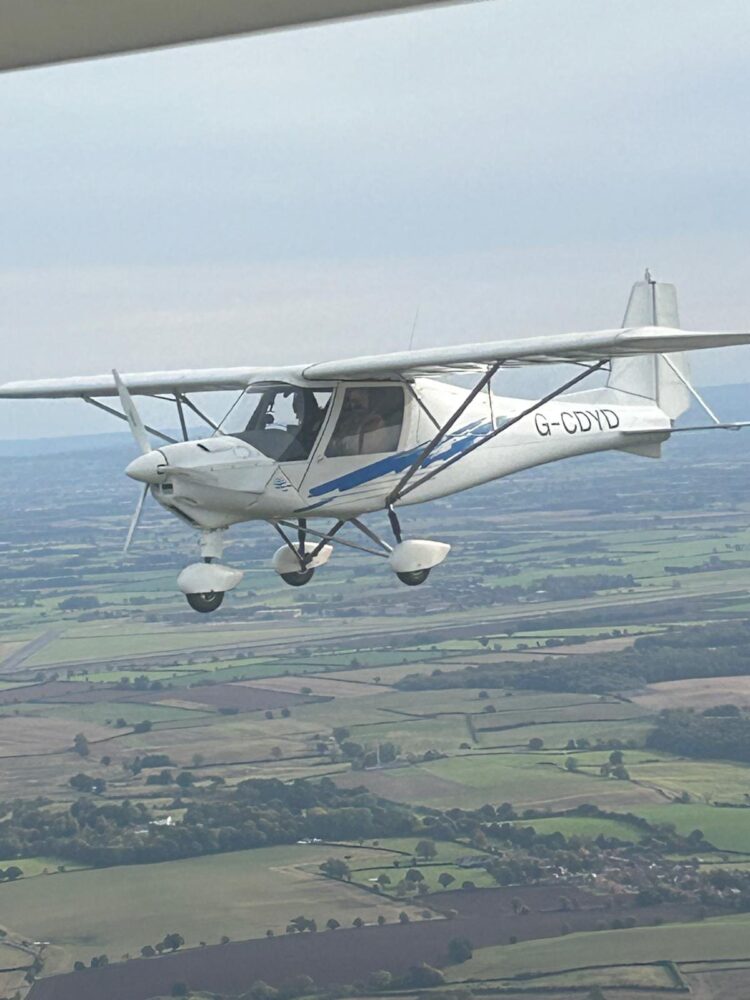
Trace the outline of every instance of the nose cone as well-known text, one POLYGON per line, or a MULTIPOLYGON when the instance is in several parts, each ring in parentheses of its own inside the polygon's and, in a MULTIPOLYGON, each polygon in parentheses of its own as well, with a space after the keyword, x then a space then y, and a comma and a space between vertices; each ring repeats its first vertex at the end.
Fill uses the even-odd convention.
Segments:
POLYGON ((167 463, 161 452, 157 450, 153 450, 134 459, 125 469, 126 476, 143 483, 154 485, 162 481, 161 473, 166 467, 167 463))

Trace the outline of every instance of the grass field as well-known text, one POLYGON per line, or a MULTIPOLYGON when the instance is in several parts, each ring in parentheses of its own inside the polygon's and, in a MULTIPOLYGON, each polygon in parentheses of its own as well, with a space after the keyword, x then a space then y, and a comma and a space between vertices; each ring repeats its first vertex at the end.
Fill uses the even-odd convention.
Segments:
POLYGON ((48 940, 65 949, 68 965, 104 952, 117 959, 123 953, 137 954, 143 945, 156 942, 172 931, 181 933, 190 947, 203 940, 215 944, 223 934, 235 939, 263 936, 268 927, 281 934, 289 921, 300 913, 317 920, 321 928, 330 916, 349 926, 357 915, 370 923, 381 913, 391 922, 403 908, 355 887, 316 876, 309 869, 331 856, 352 855, 355 863, 365 863, 378 854, 367 849, 291 846, 240 852, 147 866, 80 871, 0 885, 0 906, 13 930, 34 940, 48 940))
POLYGON ((708 920, 696 924, 665 925, 658 927, 574 934, 561 938, 526 942, 477 950, 471 960, 462 965, 449 968, 448 975, 454 981, 502 978, 529 972, 548 972, 585 965, 631 962, 684 961, 705 958, 722 958, 745 957, 749 951, 750 931, 750 915, 745 914, 708 920))
POLYGON ((672 824, 680 833, 687 834, 696 829, 702 830, 707 840, 720 850, 746 852, 750 853, 750 809, 731 809, 695 803, 639 807, 636 811, 651 822, 672 824))
POLYGON ((575 816, 562 817, 524 820, 518 823, 522 826, 533 826, 538 833, 547 833, 560 832, 566 837, 574 836, 589 839, 594 839, 600 835, 637 843, 643 834, 628 823, 606 818, 575 816))
POLYGON ((413 767, 384 772, 383 787, 392 787, 393 796, 403 801, 420 802, 429 805, 459 804, 464 807, 475 807, 488 802, 496 804, 507 801, 523 807, 571 808, 577 804, 588 801, 607 802, 614 808, 629 809, 636 805, 654 802, 657 798, 654 793, 627 782, 615 782, 584 774, 569 774, 561 767, 562 762, 552 764, 545 754, 522 753, 455 757, 413 767))

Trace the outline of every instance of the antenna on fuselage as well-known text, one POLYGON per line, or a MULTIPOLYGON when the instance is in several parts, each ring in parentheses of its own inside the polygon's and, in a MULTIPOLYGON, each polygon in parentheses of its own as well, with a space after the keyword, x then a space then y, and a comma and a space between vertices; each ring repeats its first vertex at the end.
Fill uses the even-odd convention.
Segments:
POLYGON ((421 305, 420 307, 418 304, 415 314, 413 322, 409 341, 408 350, 410 351, 412 350, 415 334, 417 328, 420 312, 421 305))

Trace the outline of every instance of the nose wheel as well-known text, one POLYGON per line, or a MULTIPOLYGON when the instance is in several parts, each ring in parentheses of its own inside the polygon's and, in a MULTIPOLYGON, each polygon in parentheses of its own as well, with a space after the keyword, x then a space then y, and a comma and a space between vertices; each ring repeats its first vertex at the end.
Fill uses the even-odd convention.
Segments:
POLYGON ((195 593, 186 594, 187 601, 191 608, 197 612, 202 613, 210 613, 218 609, 221 605, 225 595, 223 591, 217 592, 195 593))

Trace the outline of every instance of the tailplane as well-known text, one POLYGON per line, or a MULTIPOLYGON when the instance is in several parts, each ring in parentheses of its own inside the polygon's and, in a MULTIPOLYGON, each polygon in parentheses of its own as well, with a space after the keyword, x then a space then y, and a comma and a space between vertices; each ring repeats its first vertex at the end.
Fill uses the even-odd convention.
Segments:
MULTIPOLYGON (((687 353, 663 355, 656 354, 613 359, 608 384, 609 388, 632 398, 633 402, 652 401, 673 420, 689 409, 691 402, 690 392, 680 376, 690 383, 690 367, 687 353)), ((674 285, 654 281, 647 270, 645 279, 635 284, 632 289, 622 325, 626 328, 650 326, 680 327, 676 290, 674 285)))

